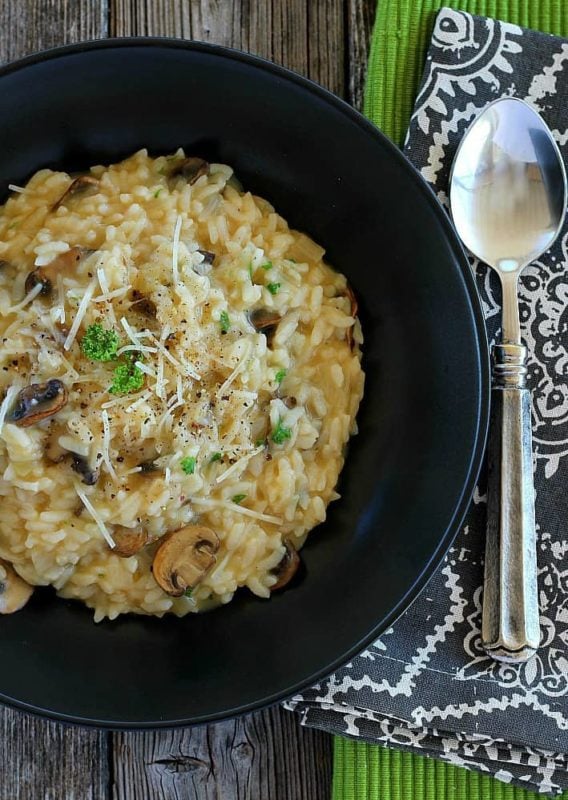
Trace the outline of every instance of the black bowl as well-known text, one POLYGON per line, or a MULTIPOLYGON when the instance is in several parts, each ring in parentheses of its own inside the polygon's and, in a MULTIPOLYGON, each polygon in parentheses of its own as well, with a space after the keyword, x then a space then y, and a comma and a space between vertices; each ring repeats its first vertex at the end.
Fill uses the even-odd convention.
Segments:
POLYGON ((326 247, 329 261, 348 276, 358 295, 365 340, 366 391, 359 416, 360 433, 352 442, 340 486, 342 499, 332 505, 327 522, 312 533, 303 552, 305 571, 294 587, 264 602, 243 591, 230 605, 197 617, 155 619, 131 616, 94 625, 91 611, 41 590, 23 611, 0 620, 0 699, 14 706, 64 720, 111 727, 148 727, 196 723, 242 713, 282 699, 331 673, 384 631, 420 591, 454 537, 470 499, 482 455, 488 412, 488 360, 483 320, 470 268, 443 209, 415 170, 378 130, 344 103, 309 81, 264 61, 219 47, 162 39, 122 40, 82 44, 32 56, 0 70, 0 196, 5 197, 8 182, 23 182, 41 166, 77 170, 98 163, 113 162, 144 146, 157 155, 184 146, 188 152, 231 164, 245 186, 270 200, 289 222, 326 247))

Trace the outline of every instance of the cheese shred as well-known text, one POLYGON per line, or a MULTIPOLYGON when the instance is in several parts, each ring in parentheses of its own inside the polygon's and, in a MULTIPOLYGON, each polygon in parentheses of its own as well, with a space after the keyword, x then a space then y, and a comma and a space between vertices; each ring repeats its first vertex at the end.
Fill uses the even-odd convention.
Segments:
POLYGON ((90 514, 95 522, 110 548, 114 549, 116 545, 110 533, 106 527, 101 517, 91 503, 85 493, 79 486, 75 485, 75 490, 86 509, 90 514))

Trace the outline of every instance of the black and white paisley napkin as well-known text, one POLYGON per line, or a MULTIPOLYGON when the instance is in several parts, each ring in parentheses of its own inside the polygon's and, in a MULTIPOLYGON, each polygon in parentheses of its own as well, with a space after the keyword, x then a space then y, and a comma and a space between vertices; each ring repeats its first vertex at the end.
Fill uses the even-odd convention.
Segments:
MULTIPOLYGON (((568 228, 567 224, 554 247, 524 273, 521 291, 522 334, 530 349, 529 385, 532 390, 542 646, 534 658, 522 666, 499 665, 486 657, 480 646, 482 563, 486 506, 483 482, 478 486, 466 523, 434 578, 408 611, 378 641, 330 679, 293 698, 286 706, 300 712, 304 724, 441 758, 449 762, 490 773, 505 781, 555 795, 568 787, 568 228)), ((404 151, 445 204, 449 171, 458 142, 471 121, 491 100, 504 95, 522 97, 543 115, 568 161, 568 41, 512 25, 447 9, 439 11, 404 151)), ((500 300, 497 282, 485 266, 473 262, 491 340, 498 333, 500 300)))

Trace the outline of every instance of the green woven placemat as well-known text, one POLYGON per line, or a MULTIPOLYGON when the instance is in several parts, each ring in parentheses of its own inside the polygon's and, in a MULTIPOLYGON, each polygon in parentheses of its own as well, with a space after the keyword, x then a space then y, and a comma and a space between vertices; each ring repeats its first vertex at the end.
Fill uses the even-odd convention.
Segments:
MULTIPOLYGON (((508 785, 489 776, 444 763, 435 759, 343 738, 334 737, 334 755, 333 800, 544 800, 542 795, 508 785)), ((568 800, 567 792, 558 800, 568 800)))
MULTIPOLYGON (((568 0, 379 0, 376 20, 372 38, 365 95, 365 114, 398 144, 402 144, 408 125, 437 11, 443 6, 513 22, 522 26, 568 37, 568 0)), ((510 786, 490 777, 426 757, 335 736, 334 747, 333 800, 537 800, 541 795, 510 786)), ((561 799, 568 800, 568 791, 561 799)))
POLYGON ((379 0, 368 67, 364 108, 365 114, 383 130, 394 141, 401 145, 406 132, 423 69, 426 52, 433 28, 436 12, 443 6, 467 11, 474 14, 489 16, 531 28, 568 37, 568 0, 379 0))

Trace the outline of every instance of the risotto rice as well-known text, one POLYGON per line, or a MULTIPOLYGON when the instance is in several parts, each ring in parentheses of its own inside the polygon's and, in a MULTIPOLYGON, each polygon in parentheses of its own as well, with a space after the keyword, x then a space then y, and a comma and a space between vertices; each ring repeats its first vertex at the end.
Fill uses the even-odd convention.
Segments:
POLYGON ((0 522, 0 579, 7 579, 11 568, 30 585, 53 585, 61 597, 79 599, 94 610, 96 620, 129 612, 157 615, 172 612, 179 616, 230 601, 239 586, 265 598, 282 583, 283 564, 293 568, 307 533, 324 519, 336 485, 363 390, 360 345, 362 341, 354 297, 344 277, 323 262, 324 250, 304 234, 291 229, 267 201, 242 190, 228 166, 185 157, 183 152, 153 159, 143 150, 117 165, 93 167, 88 175, 74 180, 65 173, 41 169, 0 208, 0 333, 2 340, 0 379, 0 492, 3 501, 0 522), (182 581, 170 564, 183 550, 172 545, 178 531, 190 531, 197 560, 182 581), (156 573, 168 561, 169 584, 156 573))

